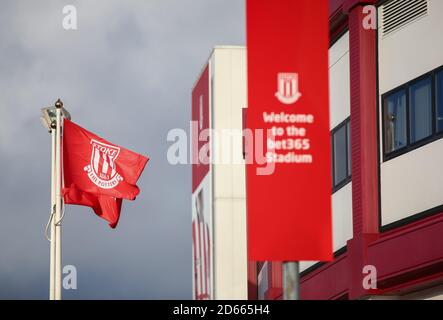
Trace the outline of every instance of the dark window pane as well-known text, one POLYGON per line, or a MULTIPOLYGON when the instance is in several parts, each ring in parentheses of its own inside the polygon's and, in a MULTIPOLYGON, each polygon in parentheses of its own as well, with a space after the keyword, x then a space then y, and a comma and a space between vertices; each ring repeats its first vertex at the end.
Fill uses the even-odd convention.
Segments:
POLYGON ((384 105, 384 118, 385 152, 388 153, 399 149, 407 145, 407 125, 406 110, 406 97, 405 90, 402 90, 393 94, 392 94, 385 98, 384 105))
POLYGON ((410 134, 411 144, 432 135, 432 83, 430 78, 428 78, 411 85, 410 90, 410 134))
POLYGON ((437 115, 437 131, 439 132, 443 132, 443 71, 442 71, 437 74, 436 83, 436 95, 437 115))
POLYGON ((348 176, 351 176, 352 170, 352 163, 351 144, 351 130, 350 121, 348 121, 347 126, 347 155, 348 173, 347 171, 348 176))
POLYGON ((342 181, 346 179, 347 175, 347 170, 346 147, 346 126, 343 126, 335 132, 333 137, 334 141, 334 184, 335 186, 342 182, 342 181))

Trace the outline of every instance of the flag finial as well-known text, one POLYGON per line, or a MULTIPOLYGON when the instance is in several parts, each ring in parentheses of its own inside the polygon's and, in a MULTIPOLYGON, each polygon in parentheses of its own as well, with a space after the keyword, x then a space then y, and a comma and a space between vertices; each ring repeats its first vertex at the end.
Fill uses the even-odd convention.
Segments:
POLYGON ((58 108, 62 108, 63 106, 63 101, 62 103, 61 99, 58 99, 55 104, 55 107, 58 108))

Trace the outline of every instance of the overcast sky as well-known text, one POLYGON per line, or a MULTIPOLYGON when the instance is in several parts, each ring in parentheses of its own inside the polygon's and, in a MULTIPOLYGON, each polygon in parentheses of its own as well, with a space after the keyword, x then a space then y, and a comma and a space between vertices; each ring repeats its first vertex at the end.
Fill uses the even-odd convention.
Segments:
POLYGON ((191 103, 191 88, 214 45, 245 45, 244 4, 243 0, 114 0, 74 1, 46 0, 34 1, 2 0, 0 14, 0 295, 0 299, 47 299, 49 283, 49 243, 43 235, 50 208, 50 136, 39 121, 40 108, 52 104, 60 97, 76 123, 112 142, 149 156, 151 160, 138 183, 142 194, 133 202, 124 202, 118 229, 113 230, 87 207, 67 206, 63 227, 63 264, 75 265, 78 273, 78 290, 63 291, 64 299, 191 299, 191 166, 170 166, 165 155, 170 144, 166 141, 167 132, 174 127, 189 130, 191 103), (62 26, 63 7, 70 4, 77 8, 78 30, 65 31, 62 26))

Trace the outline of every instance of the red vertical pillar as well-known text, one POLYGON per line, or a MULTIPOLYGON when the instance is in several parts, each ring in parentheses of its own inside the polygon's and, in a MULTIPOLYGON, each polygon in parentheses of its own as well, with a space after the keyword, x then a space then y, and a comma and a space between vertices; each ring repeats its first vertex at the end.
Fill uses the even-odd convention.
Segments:
POLYGON ((248 300, 257 300, 258 298, 258 280, 257 267, 257 263, 254 261, 248 261, 248 300))
POLYGON ((369 243, 378 237, 379 224, 378 219, 378 140, 377 93, 377 80, 376 29, 366 29, 363 22, 369 13, 364 13, 364 6, 373 5, 376 1, 366 1, 348 0, 345 4, 344 8, 348 13, 350 40, 351 126, 352 163, 353 239, 348 242, 348 247, 350 274, 350 291, 349 296, 352 300, 373 293, 364 289, 362 283, 364 276, 362 272, 364 266, 368 264, 367 257, 367 247, 369 243))
POLYGON ((377 147, 377 116, 376 67, 376 30, 363 28, 363 19, 367 16, 363 12, 364 5, 357 5, 350 10, 349 15, 350 47, 351 103, 352 176, 353 190, 353 220, 354 235, 365 233, 378 233, 378 178, 377 147))
POLYGON ((268 262, 269 269, 268 270, 268 289, 265 295, 266 300, 276 300, 281 299, 283 293, 282 288, 282 262, 273 261, 271 262, 272 261, 268 262))

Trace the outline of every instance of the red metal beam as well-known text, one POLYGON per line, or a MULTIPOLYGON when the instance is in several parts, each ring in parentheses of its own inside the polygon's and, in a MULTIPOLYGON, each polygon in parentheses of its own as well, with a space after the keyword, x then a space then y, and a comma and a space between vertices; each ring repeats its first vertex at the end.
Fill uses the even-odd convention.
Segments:
POLYGON ((301 281, 301 296, 303 300, 321 300, 338 299, 348 294, 349 288, 349 267, 348 265, 349 261, 347 253, 345 253, 332 262, 325 265, 303 277, 301 281))
POLYGON ((360 239, 362 243, 357 246, 358 251, 350 245, 347 253, 340 256, 334 261, 323 266, 303 277, 301 283, 301 293, 302 299, 338 299, 348 294, 350 299, 361 298, 365 296, 381 294, 388 295, 398 295, 432 286, 443 282, 443 211, 442 213, 381 234, 378 240, 365 241, 360 239), (365 290, 362 285, 364 275, 362 271, 365 264, 375 265, 377 272, 377 290, 365 290), (352 258, 352 254, 357 254, 365 257, 360 259, 352 258))

